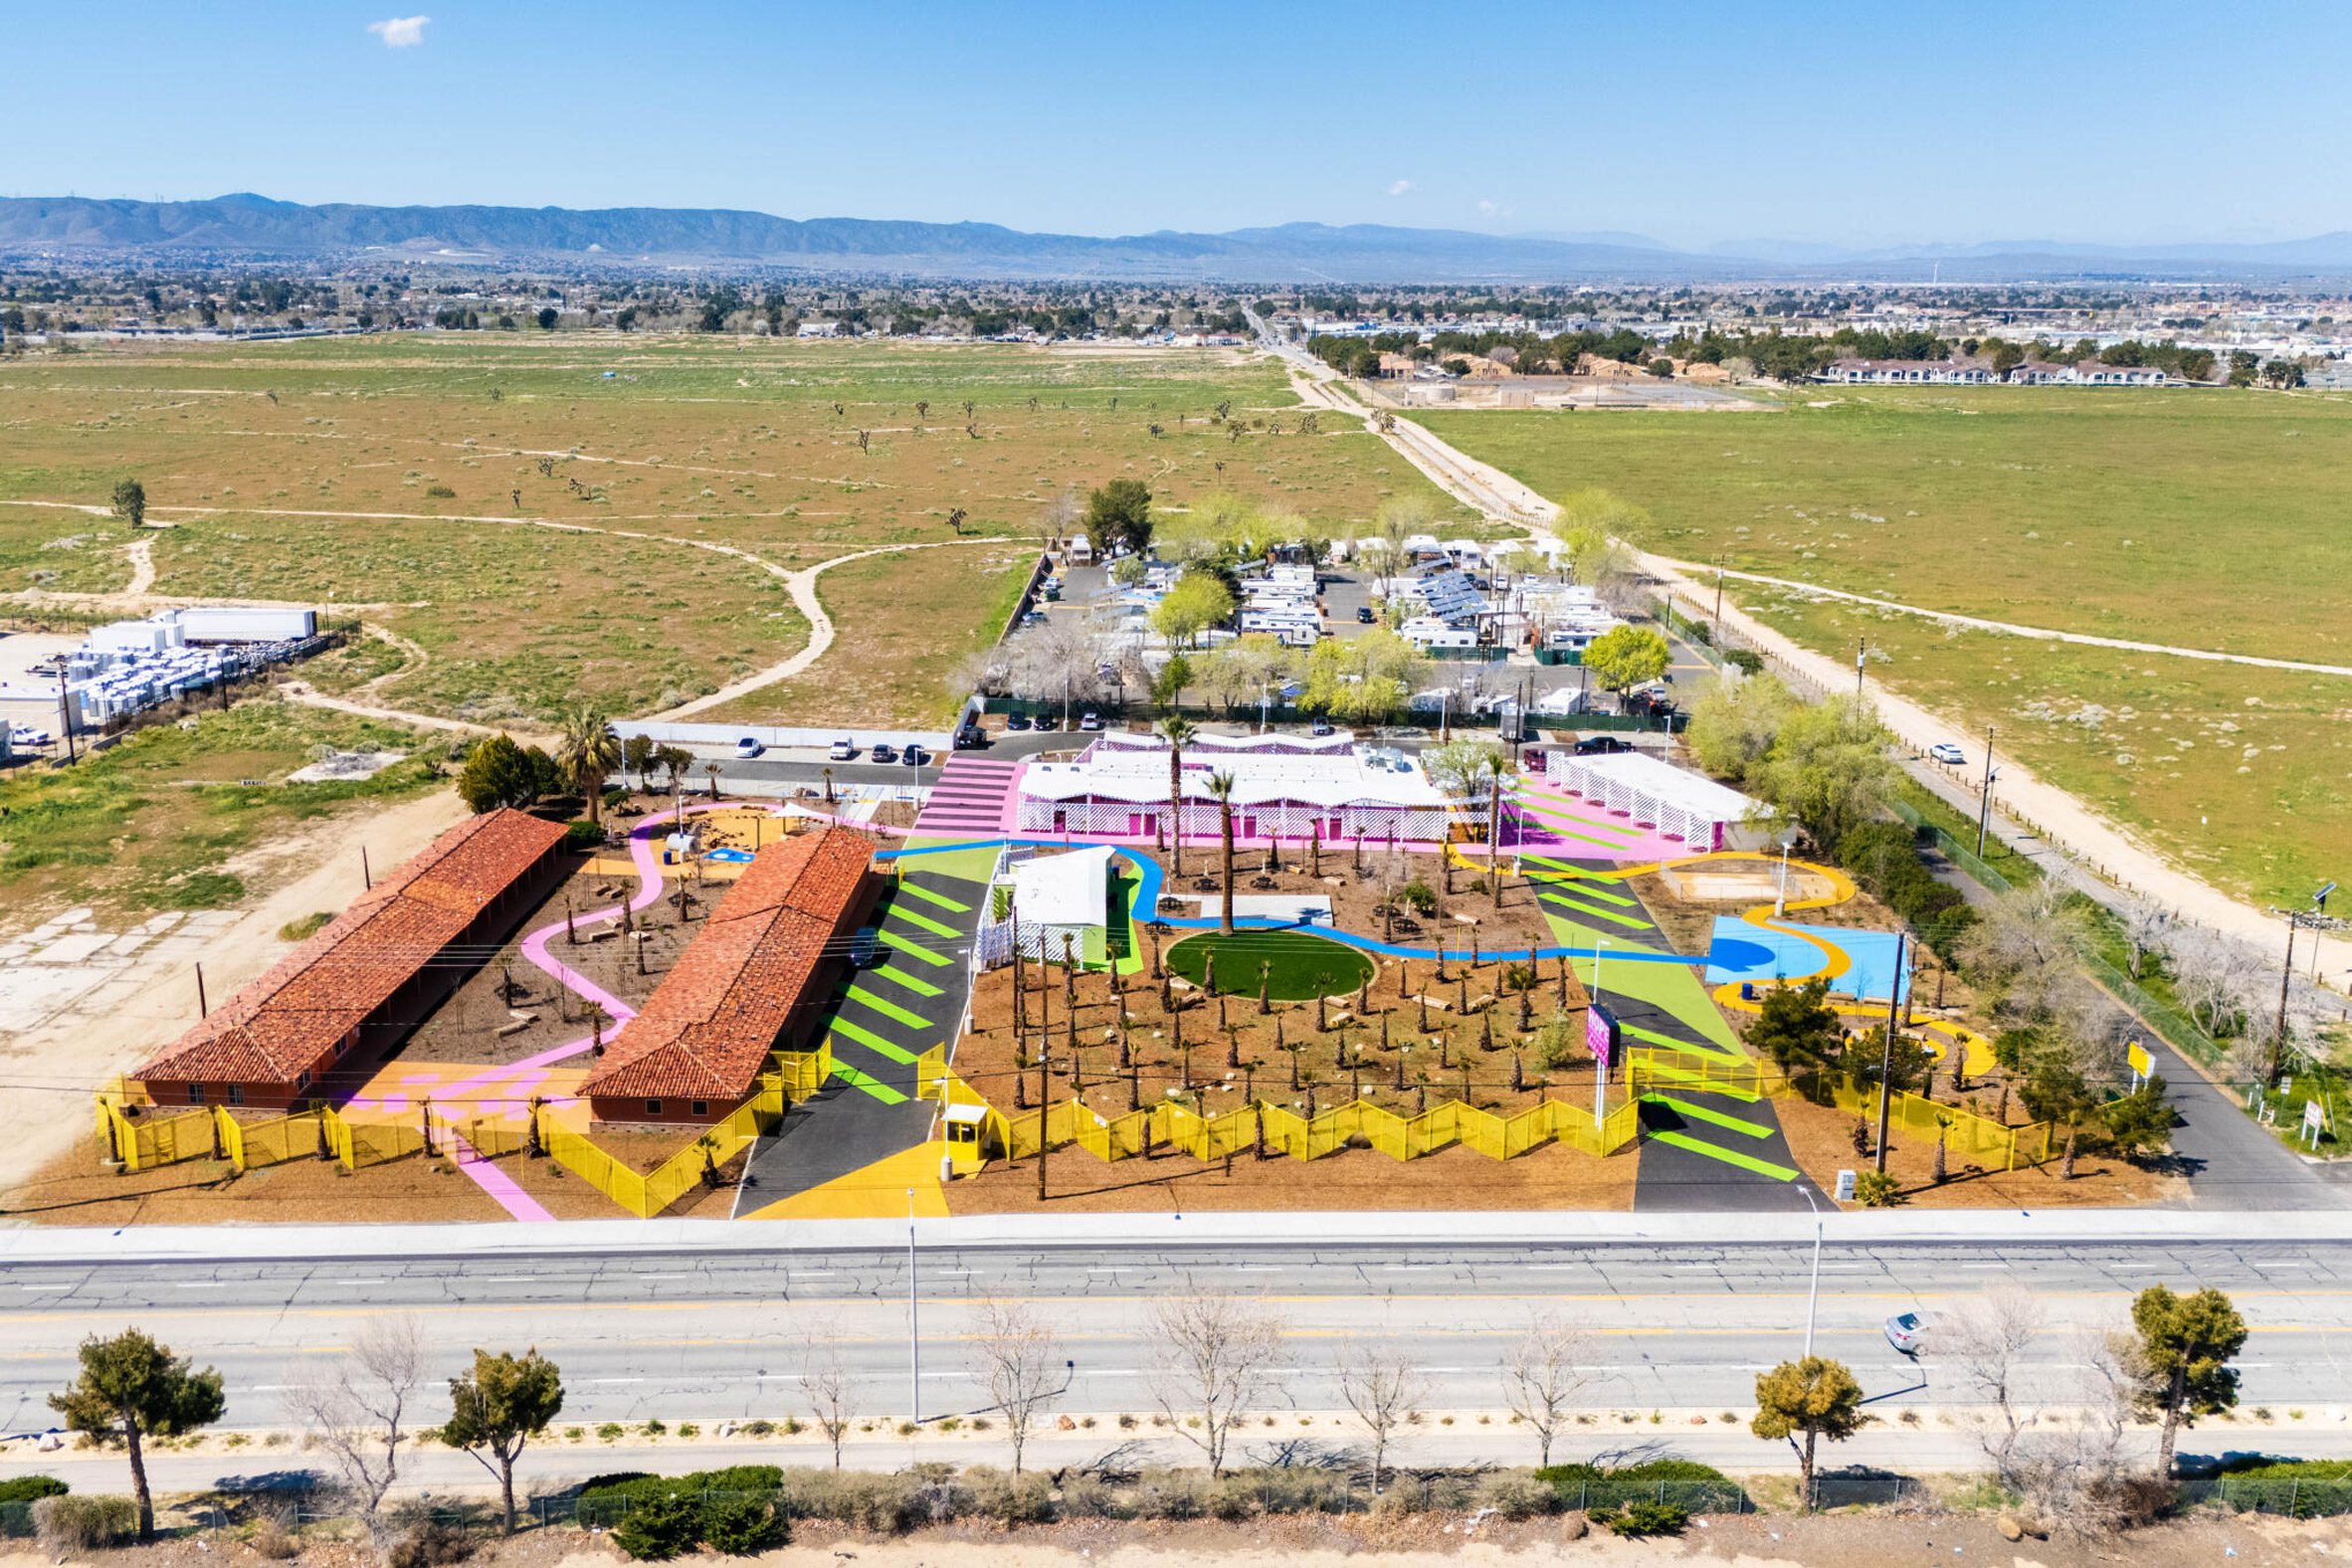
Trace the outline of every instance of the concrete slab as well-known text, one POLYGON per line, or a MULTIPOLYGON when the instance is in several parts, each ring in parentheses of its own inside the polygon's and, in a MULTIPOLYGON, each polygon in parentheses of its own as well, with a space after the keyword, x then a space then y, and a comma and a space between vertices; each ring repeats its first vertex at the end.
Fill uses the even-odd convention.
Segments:
POLYGON ((93 931, 75 931, 57 939, 33 954, 29 962, 40 964, 71 965, 85 963, 105 949, 113 937, 93 931))

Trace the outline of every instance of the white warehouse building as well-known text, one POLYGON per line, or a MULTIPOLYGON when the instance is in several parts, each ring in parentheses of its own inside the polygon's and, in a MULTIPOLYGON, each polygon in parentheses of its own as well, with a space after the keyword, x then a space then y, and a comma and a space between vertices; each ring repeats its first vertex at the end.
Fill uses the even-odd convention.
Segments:
MULTIPOLYGON (((1449 802, 1414 759, 1391 749, 1362 746, 1344 734, 1317 738, 1283 735, 1198 735, 1182 751, 1180 832, 1189 840, 1212 838, 1220 832, 1220 806, 1208 788, 1213 773, 1231 773, 1236 840, 1436 841, 1447 833, 1449 802)), ((1151 841, 1167 830, 1172 805, 1168 746, 1156 735, 1103 735, 1071 763, 1031 763, 1018 781, 1018 828, 1026 834, 1151 841)))

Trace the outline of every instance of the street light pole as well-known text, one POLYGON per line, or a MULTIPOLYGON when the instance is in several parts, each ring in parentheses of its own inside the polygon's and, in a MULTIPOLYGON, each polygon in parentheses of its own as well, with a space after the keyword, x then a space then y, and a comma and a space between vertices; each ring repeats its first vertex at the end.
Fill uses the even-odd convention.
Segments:
POLYGON ((910 1359, 910 1421, 920 1424, 918 1293, 916 1272, 915 1192, 910 1187, 907 1191, 908 1211, 908 1261, 909 1278, 908 1295, 910 1359))
POLYGON ((1814 1251, 1803 1355, 1808 1360, 1813 1354, 1823 1248, 1824 1222, 1821 1212, 1808 1187, 1800 1185, 1798 1189, 1805 1198, 1816 1219, 1816 1245, 1814 1251))

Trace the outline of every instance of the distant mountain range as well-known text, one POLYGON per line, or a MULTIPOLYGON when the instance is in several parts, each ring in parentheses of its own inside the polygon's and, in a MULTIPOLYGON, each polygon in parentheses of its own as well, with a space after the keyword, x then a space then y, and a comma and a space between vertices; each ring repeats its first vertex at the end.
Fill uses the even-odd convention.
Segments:
POLYGON ((2279 280, 2352 277, 2352 231, 2278 243, 2124 247, 2032 241, 1852 251, 1802 242, 1760 241, 1686 252, 1627 233, 1498 235, 1372 225, 1289 224, 1212 234, 1173 232, 1107 237, 1026 233, 996 225, 829 218, 801 221, 726 209, 311 206, 241 194, 185 203, 44 197, 0 199, 0 253, 119 255, 154 259, 298 261, 383 252, 407 261, 628 266, 648 262, 938 279, 1203 281, 1267 285, 1917 281, 1980 282, 2116 278, 2279 280))

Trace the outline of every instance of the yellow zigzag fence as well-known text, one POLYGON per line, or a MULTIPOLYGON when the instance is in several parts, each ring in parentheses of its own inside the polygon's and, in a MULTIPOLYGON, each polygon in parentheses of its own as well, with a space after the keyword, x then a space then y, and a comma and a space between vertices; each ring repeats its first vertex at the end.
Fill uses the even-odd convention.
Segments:
MULTIPOLYGON (((142 1092, 118 1078, 97 1095, 98 1131, 127 1172, 203 1157, 224 1159, 239 1173, 303 1157, 330 1157, 350 1172, 427 1151, 424 1129, 418 1125, 350 1121, 325 1105, 263 1121, 242 1124, 223 1107, 193 1109, 170 1116, 135 1116, 129 1109, 146 1103, 142 1092)), ((540 1129, 544 1151, 636 1216, 649 1219, 679 1201, 703 1180, 705 1168, 726 1162, 777 1123, 788 1103, 810 1098, 832 1070, 830 1045, 814 1053, 776 1054, 754 1094, 693 1143, 651 1172, 640 1174, 581 1134, 541 1119, 540 1129)), ((459 1137, 480 1156, 493 1158, 524 1152, 530 1144, 526 1130, 481 1120, 460 1121, 434 1112, 435 1147, 447 1151, 459 1137)))
MULTIPOLYGON (((1904 1090, 1891 1096, 1889 1126, 1932 1140, 1941 1131, 1948 1152, 1987 1166, 2014 1171, 2020 1164, 2039 1165, 2063 1138, 2050 1121, 2014 1126, 1904 1090)), ((1628 1053, 1628 1078, 1633 1093, 1717 1089, 1763 1097, 1800 1094, 1801 1090, 1782 1071, 1766 1062, 1734 1059, 1714 1053, 1644 1047, 1628 1053)), ((1832 1102, 1843 1109, 1875 1114, 1875 1086, 1847 1076, 1824 1078, 1832 1102)))
POLYGON ((1173 1102, 1106 1118, 1073 1100, 1008 1118, 951 1071, 935 1049, 916 1063, 918 1094, 943 1104, 980 1106, 987 1114, 988 1132, 1011 1159, 1035 1154, 1042 1132, 1052 1148, 1075 1144, 1106 1162, 1135 1157, 1149 1146, 1169 1145, 1202 1161, 1255 1150, 1262 1115, 1268 1151, 1302 1159, 1320 1158, 1361 1142, 1397 1160, 1415 1159, 1458 1143, 1497 1159, 1512 1158, 1548 1143, 1560 1143, 1600 1157, 1636 1141, 1640 1107, 1629 1099, 1596 1124, 1589 1110, 1552 1098, 1508 1117, 1448 1099, 1409 1118, 1364 1100, 1351 1101, 1310 1117, 1263 1101, 1209 1117, 1173 1102))

